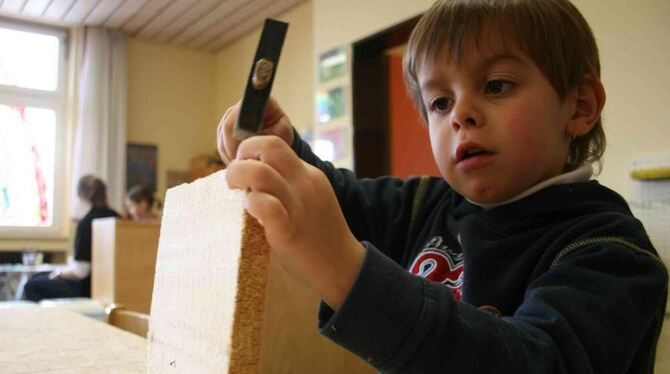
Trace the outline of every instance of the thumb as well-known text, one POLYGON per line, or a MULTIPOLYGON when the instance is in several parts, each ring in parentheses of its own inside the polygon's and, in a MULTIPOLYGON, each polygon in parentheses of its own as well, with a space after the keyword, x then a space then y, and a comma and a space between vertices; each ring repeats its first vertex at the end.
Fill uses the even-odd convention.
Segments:
POLYGON ((278 124, 281 119, 286 116, 284 112, 276 100, 272 97, 270 97, 266 105, 263 123, 263 129, 269 128, 274 126, 278 124))
POLYGON ((267 103, 264 116, 262 134, 267 135, 275 135, 279 137, 290 146, 293 144, 294 138, 294 129, 288 117, 274 98, 270 97, 267 103))
POLYGON ((233 136, 233 127, 239 112, 240 102, 239 102, 226 110, 217 128, 217 149, 221 158, 226 166, 234 159, 236 154, 239 143, 233 136))

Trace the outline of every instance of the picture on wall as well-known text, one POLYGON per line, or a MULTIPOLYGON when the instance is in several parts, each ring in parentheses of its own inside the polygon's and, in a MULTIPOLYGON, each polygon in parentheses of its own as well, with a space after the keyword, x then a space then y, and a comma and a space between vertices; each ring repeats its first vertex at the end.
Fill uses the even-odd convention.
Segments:
POLYGON ((346 75, 346 64, 347 62, 346 51, 344 47, 339 47, 328 51, 320 55, 318 63, 318 69, 319 83, 321 83, 346 75))
POLYGON ((322 159, 326 161, 337 161, 347 156, 347 126, 324 131, 315 132, 313 141, 312 141, 314 153, 322 159))
POLYGON ((326 91, 321 91, 317 93, 316 101, 317 109, 317 118, 319 123, 327 123, 345 115, 346 111, 345 87, 339 86, 326 91))
POLYGON ((156 192, 157 186, 157 167, 158 149, 156 145, 132 143, 128 143, 126 158, 127 162, 126 171, 126 191, 132 187, 139 184, 147 186, 156 192))
POLYGON ((351 154, 352 150, 351 143, 351 111, 350 104, 351 100, 350 57, 350 46, 340 46, 320 53, 317 62, 318 83, 315 94, 315 113, 313 131, 308 138, 308 142, 316 154, 324 160, 331 161, 339 167, 353 167, 351 154))

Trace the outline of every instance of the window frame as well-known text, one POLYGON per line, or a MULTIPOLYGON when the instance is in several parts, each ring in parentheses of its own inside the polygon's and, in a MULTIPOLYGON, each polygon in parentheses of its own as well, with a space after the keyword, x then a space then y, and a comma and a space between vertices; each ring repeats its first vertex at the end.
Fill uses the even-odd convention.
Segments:
POLYGON ((57 37, 59 41, 59 65, 57 90, 53 91, 42 90, 11 86, 0 84, 0 105, 34 107, 54 110, 56 123, 55 127, 53 195, 52 225, 47 227, 0 226, 0 238, 7 239, 63 239, 68 237, 68 231, 69 227, 66 216, 66 184, 69 168, 67 164, 67 147, 70 132, 67 120, 67 103, 69 83, 68 78, 70 32, 66 28, 43 25, 8 19, 0 17, 0 28, 4 28, 19 31, 43 34, 57 37))

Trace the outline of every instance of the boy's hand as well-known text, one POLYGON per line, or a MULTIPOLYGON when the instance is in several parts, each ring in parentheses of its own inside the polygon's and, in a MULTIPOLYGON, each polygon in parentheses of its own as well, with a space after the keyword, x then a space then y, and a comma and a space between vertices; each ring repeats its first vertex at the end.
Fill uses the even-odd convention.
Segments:
MULTIPOLYGON (((235 157, 240 142, 233 137, 233 128, 238 116, 241 102, 238 102, 227 110, 224 114, 219 124, 217 132, 217 149, 225 165, 228 165, 235 157)), ((288 145, 292 145, 294 138, 293 127, 288 118, 274 99, 270 97, 267 104, 262 126, 261 134, 268 135, 275 135, 285 141, 288 145)))
MULTIPOLYGON (((287 139, 276 136, 254 136, 244 141, 236 148, 238 157, 228 165, 227 180, 230 187, 249 190, 246 197, 246 210, 264 226, 266 237, 274 254, 287 272, 311 288, 334 310, 341 306, 353 283, 363 260, 364 250, 349 229, 328 179, 320 170, 300 160, 287 143, 287 139)), ((273 122, 279 125, 267 129, 279 129, 287 118, 283 115, 273 122)))

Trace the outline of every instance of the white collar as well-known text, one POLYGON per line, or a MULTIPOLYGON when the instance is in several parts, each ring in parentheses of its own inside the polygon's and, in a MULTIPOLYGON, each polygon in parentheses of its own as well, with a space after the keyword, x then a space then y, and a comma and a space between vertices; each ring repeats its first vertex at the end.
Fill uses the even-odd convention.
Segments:
POLYGON ((558 175, 540 182, 532 186, 523 192, 511 198, 499 203, 485 204, 476 202, 466 198, 466 200, 473 204, 480 206, 485 210, 489 210, 497 207, 511 203, 526 197, 547 187, 553 185, 558 185, 572 183, 586 182, 593 176, 593 167, 589 164, 585 164, 572 171, 558 175))

